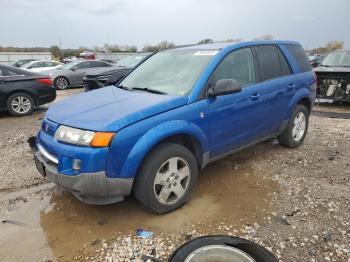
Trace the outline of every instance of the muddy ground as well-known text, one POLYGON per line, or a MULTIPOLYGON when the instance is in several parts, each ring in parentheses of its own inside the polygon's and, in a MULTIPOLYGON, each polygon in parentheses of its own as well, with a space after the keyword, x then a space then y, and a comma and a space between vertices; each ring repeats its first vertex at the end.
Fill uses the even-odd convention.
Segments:
MULTIPOLYGON (((209 165, 202 173, 192 200, 182 208, 170 214, 160 216, 149 213, 139 207, 133 197, 129 197, 124 202, 106 206, 91 206, 81 203, 68 193, 64 192, 41 177, 36 171, 27 139, 36 134, 47 107, 43 107, 32 115, 24 118, 14 118, 5 113, 0 113, 0 224, 0 261, 130 261, 142 255, 150 255, 164 259, 170 255, 178 245, 194 237, 206 234, 220 234, 240 236, 256 241, 269 249, 279 257, 281 261, 350 261, 350 119, 350 106, 336 106, 328 104, 315 106, 315 111, 311 117, 309 133, 303 145, 296 149, 288 149, 281 146, 274 140, 270 140, 209 165), (150 230, 156 233, 152 239, 142 240, 134 237, 135 230, 140 228, 150 230)), ((81 92, 80 88, 59 92, 59 99, 81 92)))

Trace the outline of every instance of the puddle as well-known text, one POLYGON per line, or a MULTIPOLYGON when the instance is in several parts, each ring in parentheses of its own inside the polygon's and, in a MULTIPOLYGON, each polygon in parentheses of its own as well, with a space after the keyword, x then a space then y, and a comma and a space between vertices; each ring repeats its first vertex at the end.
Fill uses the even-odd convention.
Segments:
POLYGON ((0 254, 4 254, 5 258, 9 258, 17 252, 29 260, 26 254, 32 254, 38 258, 33 260, 38 261, 53 254, 56 259, 64 261, 72 261, 84 244, 88 245, 95 239, 104 239, 141 228, 158 232, 163 232, 171 234, 184 230, 190 230, 192 224, 200 224, 205 233, 214 233, 215 226, 224 220, 229 224, 237 227, 245 223, 254 223, 264 216, 269 206, 269 194, 277 190, 277 185, 272 181, 264 179, 254 174, 253 170, 247 167, 241 167, 236 170, 227 164, 233 162, 231 158, 211 164, 200 175, 196 189, 191 201, 177 211, 164 215, 157 215, 150 213, 139 207, 135 199, 130 197, 123 202, 107 206, 90 206, 80 202, 69 193, 52 190, 40 197, 33 197, 38 199, 19 204, 17 208, 7 212, 8 218, 28 224, 28 229, 17 225, 0 224, 1 231, 0 238, 0 254), (13 243, 17 238, 18 243, 13 243))

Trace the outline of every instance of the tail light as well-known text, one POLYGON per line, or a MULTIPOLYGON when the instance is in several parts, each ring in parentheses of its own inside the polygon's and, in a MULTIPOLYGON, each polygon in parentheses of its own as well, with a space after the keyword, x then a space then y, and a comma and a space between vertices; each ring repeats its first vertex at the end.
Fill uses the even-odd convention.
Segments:
POLYGON ((36 82, 48 85, 48 86, 52 86, 52 80, 49 78, 43 78, 39 79, 36 79, 36 82))

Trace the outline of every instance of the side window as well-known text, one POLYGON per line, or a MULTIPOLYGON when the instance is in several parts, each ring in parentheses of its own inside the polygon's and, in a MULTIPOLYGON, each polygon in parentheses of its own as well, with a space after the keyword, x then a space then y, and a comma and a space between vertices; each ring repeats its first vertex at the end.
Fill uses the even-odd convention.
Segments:
POLYGON ((110 65, 104 62, 100 61, 94 61, 93 63, 92 61, 92 66, 95 67, 109 67, 110 65))
POLYGON ((279 77, 281 76, 280 61, 280 59, 277 51, 275 46, 271 45, 264 45, 262 46, 258 46, 256 47, 256 51, 260 66, 262 74, 262 81, 267 80, 279 77))
POLYGON ((3 76, 4 76, 2 69, 0 67, 0 77, 3 76))
POLYGON ((280 49, 278 47, 277 50, 279 55, 280 63, 281 72, 281 76, 289 75, 293 73, 292 72, 289 64, 285 57, 282 53, 280 49))
POLYGON ((37 68, 41 67, 41 63, 39 62, 35 62, 37 63, 33 63, 30 67, 31 68, 37 68))
POLYGON ((301 72, 305 72, 313 70, 312 69, 311 64, 309 60, 306 55, 305 51, 304 50, 301 46, 297 45, 286 45, 286 47, 288 50, 290 52, 297 62, 301 71, 301 72))
POLYGON ((91 63, 89 62, 83 62, 79 63, 76 67, 79 69, 83 69, 92 67, 91 66, 91 63))
POLYGON ((252 84, 256 82, 255 76, 254 63, 252 52, 250 48, 245 48, 234 51, 226 56, 221 62, 214 72, 212 80, 215 84, 218 80, 225 79, 234 79, 238 81, 241 86, 252 84))

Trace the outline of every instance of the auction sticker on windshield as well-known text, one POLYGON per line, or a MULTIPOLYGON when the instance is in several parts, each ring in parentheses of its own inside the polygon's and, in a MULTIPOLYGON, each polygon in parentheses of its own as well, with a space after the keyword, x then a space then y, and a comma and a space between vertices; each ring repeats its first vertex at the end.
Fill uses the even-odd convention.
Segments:
POLYGON ((196 55, 201 56, 199 55, 206 56, 213 56, 217 54, 219 52, 217 51, 198 51, 193 54, 196 55))

